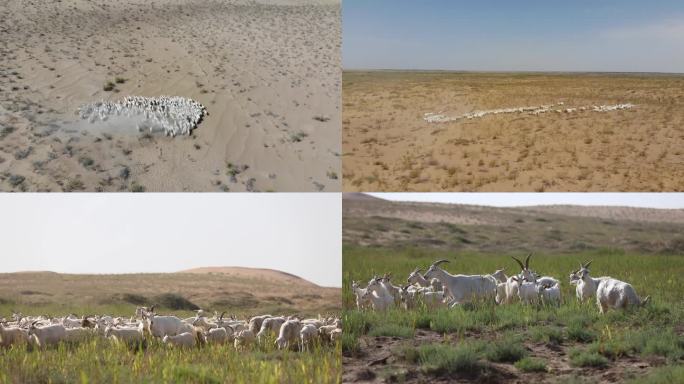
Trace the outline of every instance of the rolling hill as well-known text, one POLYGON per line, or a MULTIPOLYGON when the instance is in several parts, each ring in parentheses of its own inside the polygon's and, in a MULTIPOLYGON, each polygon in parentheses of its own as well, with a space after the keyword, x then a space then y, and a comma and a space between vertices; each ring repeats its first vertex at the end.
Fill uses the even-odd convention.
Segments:
POLYGON ((343 199, 343 240, 345 244, 364 246, 403 247, 426 247, 446 249, 457 251, 474 251, 490 253, 507 253, 532 252, 561 253, 609 249, 632 252, 684 254, 684 210, 676 210, 622 207, 546 206, 506 208, 452 204, 412 202, 394 202, 373 197, 365 198, 359 194, 351 195, 344 194, 343 199))

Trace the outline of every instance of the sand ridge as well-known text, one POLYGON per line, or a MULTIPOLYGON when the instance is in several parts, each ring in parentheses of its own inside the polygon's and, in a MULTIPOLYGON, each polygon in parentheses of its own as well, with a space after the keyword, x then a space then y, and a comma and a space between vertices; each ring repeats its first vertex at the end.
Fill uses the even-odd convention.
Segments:
POLYGON ((339 176, 340 158, 340 3, 333 1, 291 1, 284 5, 269 2, 172 0, 153 1, 129 0, 120 2, 94 1, 12 1, 0 10, 0 178, 1 190, 56 191, 69 190, 224 191, 335 191, 341 188, 339 176), (190 137, 167 138, 159 135, 119 135, 113 131, 99 132, 73 125, 79 105, 100 100, 116 100, 131 95, 151 97, 174 95, 193 99, 207 107, 208 115, 190 137))

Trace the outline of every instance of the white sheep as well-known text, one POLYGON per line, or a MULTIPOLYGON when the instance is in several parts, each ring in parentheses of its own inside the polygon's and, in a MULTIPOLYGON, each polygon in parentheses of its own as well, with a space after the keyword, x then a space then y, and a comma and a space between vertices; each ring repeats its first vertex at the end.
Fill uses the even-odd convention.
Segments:
POLYGON ((643 299, 642 301, 631 284, 612 278, 608 278, 600 281, 596 292, 597 302, 600 313, 604 313, 609 309, 624 309, 633 306, 639 307, 644 305, 650 301, 650 295, 643 299))
POLYGON ((144 340, 143 327, 130 327, 122 328, 111 326, 107 326, 104 331, 104 337, 112 340, 117 343, 131 344, 138 343, 142 342, 144 340))
POLYGON ((0 346, 7 347, 14 345, 26 345, 29 340, 29 335, 27 331, 21 328, 17 327, 6 327, 0 322, 0 346))
POLYGON ((318 337, 318 329, 315 325, 311 324, 304 324, 300 331, 300 350, 305 351, 303 350, 308 350, 311 344, 315 343, 318 337))
POLYGON ((267 315, 256 316, 252 317, 249 321, 249 325, 248 329, 254 333, 255 334, 259 332, 261 328, 263 321, 268 318, 272 317, 273 316, 267 314, 267 315))
POLYGON ((249 348, 253 345, 255 340, 255 336, 253 332, 248 329, 246 329, 237 333, 234 340, 234 348, 239 351, 249 348))
POLYGON ((274 334, 279 331, 282 324, 288 320, 283 317, 271 317, 263 320, 260 330, 256 336, 259 342, 261 343, 264 337, 268 336, 270 334, 274 334))
POLYGON ((190 332, 185 332, 178 335, 165 335, 162 340, 163 343, 171 346, 186 347, 195 347, 197 344, 197 335, 190 332))

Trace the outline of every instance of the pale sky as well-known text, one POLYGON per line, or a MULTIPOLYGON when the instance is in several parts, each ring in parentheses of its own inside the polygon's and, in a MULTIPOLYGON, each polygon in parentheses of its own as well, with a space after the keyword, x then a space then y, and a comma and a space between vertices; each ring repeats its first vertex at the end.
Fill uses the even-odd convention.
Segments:
POLYGON ((0 250, 0 273, 33 270, 46 270, 64 273, 106 273, 173 272, 196 267, 219 266, 238 266, 275 269, 294 274, 322 286, 341 286, 341 196, 335 193, 215 194, 200 193, 180 194, 167 193, 123 194, 4 194, 0 200, 2 246, 0 250))
POLYGON ((543 205, 555 205, 618 206, 660 208, 684 208, 684 193, 369 193, 369 194, 386 200, 449 203, 505 207, 543 205))

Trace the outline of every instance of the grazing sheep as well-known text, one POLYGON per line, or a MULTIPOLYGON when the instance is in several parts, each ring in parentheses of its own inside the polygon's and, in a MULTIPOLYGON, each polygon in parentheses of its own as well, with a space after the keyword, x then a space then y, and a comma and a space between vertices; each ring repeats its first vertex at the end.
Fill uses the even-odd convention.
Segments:
POLYGON ((205 338, 208 344, 224 344, 229 340, 229 336, 228 332, 225 328, 221 327, 219 328, 213 328, 205 333, 205 338))
POLYGON ((262 325, 260 330, 256 336, 259 342, 261 343, 264 337, 270 334, 274 334, 280 330, 280 328, 285 321, 288 321, 283 317, 272 317, 265 319, 262 323, 262 325))
POLYGON ((259 332, 260 330, 264 320, 273 316, 269 315, 262 315, 260 316, 256 316, 252 317, 249 321, 249 325, 248 329, 254 333, 255 334, 259 332))
POLYGON ((185 332, 178 335, 165 335, 162 340, 163 343, 171 346, 186 347, 195 347, 197 344, 197 335, 189 332, 185 332))
POLYGON ((109 338, 117 343, 132 344, 141 342, 144 340, 143 329, 142 327, 138 327, 134 328, 130 327, 126 328, 120 328, 112 326, 107 326, 104 331, 104 337, 109 338))
POLYGON ((631 284, 612 278, 607 278, 599 282, 596 294, 597 299, 597 303, 600 313, 604 313, 609 309, 624 309, 630 307, 637 307, 642 306, 649 302, 651 296, 648 296, 642 301, 631 284))
POLYGON ((306 324, 301 327, 300 333, 300 350, 305 351, 303 350, 308 350, 311 345, 317 340, 318 336, 318 328, 311 324, 306 324))
POLYGON ((255 340, 255 336, 253 332, 248 329, 246 329, 237 333, 234 340, 234 348, 239 351, 249 348, 253 345, 255 340))
POLYGON ((301 325, 300 320, 288 320, 282 324, 280 329, 278 338, 275 341, 276 346, 277 344, 278 349, 284 349, 288 348, 292 345, 295 345, 300 337, 301 325))
POLYGON ((6 327, 0 322, 0 346, 7 347, 14 345, 23 345, 27 344, 29 340, 29 336, 28 332, 21 328, 17 327, 6 327))

